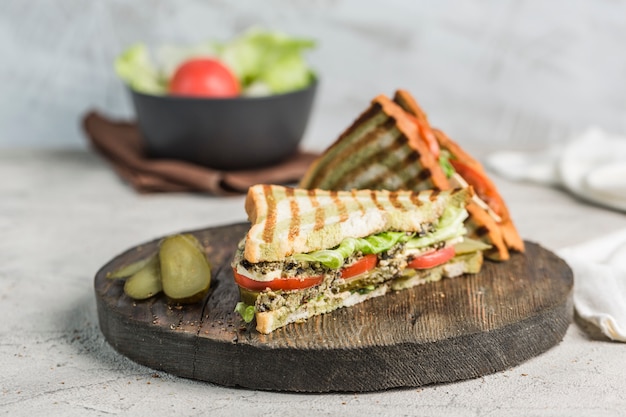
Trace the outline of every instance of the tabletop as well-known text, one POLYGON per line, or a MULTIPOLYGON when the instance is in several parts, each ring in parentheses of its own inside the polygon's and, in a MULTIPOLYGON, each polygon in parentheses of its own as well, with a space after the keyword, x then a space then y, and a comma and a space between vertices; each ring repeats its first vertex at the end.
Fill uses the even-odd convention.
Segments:
MULTIPOLYGON (((374 415, 486 416, 623 415, 626 411, 626 380, 624 376, 624 345, 608 341, 577 319, 570 327, 562 342, 543 354, 513 368, 480 378, 442 385, 370 393, 312 394, 279 393, 229 388, 181 378, 141 366, 114 351, 99 331, 93 286, 94 274, 104 263, 130 247, 171 233, 245 221, 243 197, 216 197, 194 194, 137 194, 114 174, 109 165, 96 155, 86 150, 0 150, 0 313, 5 320, 0 329, 0 414, 31 415, 45 409, 47 414, 68 416, 173 414, 225 416, 236 415, 374 415)), ((508 181, 494 176, 523 237, 554 251, 626 227, 625 214, 587 204, 558 189, 508 181)))

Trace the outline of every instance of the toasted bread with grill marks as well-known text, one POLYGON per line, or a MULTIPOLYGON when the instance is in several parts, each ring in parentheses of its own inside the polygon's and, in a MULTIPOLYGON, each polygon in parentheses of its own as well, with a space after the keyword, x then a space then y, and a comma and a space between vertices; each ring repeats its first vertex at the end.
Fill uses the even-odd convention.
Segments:
POLYGON ((331 190, 370 189, 383 189, 396 190, 401 188, 414 190, 435 189, 450 189, 450 185, 438 162, 429 150, 427 143, 422 136, 425 132, 418 127, 413 118, 398 105, 381 94, 373 100, 369 108, 359 116, 356 120, 311 166, 299 184, 301 188, 313 189, 317 188, 331 190))
POLYGON ((448 206, 464 207, 474 194, 471 188, 442 191, 428 190, 420 192, 408 191, 369 190, 329 191, 319 189, 307 190, 274 185, 260 184, 249 188, 245 206, 252 225, 246 237, 244 252, 244 258, 251 263, 283 260, 289 255, 331 248, 338 245, 346 237, 359 238, 390 230, 394 231, 421 232, 437 221, 448 206))

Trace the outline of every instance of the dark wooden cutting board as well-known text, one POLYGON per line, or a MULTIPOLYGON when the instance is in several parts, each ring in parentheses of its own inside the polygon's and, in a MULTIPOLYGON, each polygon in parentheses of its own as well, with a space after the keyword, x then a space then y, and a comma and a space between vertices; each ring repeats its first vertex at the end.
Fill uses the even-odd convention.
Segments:
POLYGON ((356 306, 313 318, 303 324, 291 324, 268 335, 258 334, 252 324, 246 325, 233 310, 238 300, 238 291, 232 277, 230 262, 237 243, 247 231, 248 223, 191 231, 204 245, 213 268, 212 290, 201 303, 185 306, 169 305, 164 295, 137 303, 123 294, 123 281, 109 279, 106 275, 156 252, 159 239, 132 248, 111 260, 99 270, 95 278, 95 288, 100 327, 106 339, 117 351, 140 364, 180 376, 224 385, 266 390, 309 392, 349 391, 358 392, 449 382, 482 376, 515 366, 551 348, 562 339, 572 319, 572 272, 563 260, 535 243, 526 242, 526 254, 516 254, 506 263, 485 262, 481 274, 439 281, 370 300, 356 306))

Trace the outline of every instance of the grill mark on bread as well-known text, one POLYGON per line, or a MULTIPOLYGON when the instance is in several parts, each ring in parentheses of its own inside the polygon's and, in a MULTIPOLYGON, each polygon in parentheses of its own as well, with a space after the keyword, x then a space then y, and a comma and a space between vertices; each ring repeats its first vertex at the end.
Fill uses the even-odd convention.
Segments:
POLYGON ((325 210, 321 207, 319 202, 317 198, 316 190, 312 189, 306 191, 311 201, 312 206, 314 210, 315 216, 315 222, 313 230, 315 231, 319 230, 324 227, 325 221, 325 210))
POLYGON ((438 197, 440 193, 440 190, 434 189, 433 189, 429 197, 431 201, 435 201, 438 197))
POLYGON ((340 222, 345 222, 349 217, 347 209, 345 204, 338 196, 338 194, 336 190, 332 190, 334 191, 330 191, 330 196, 337 208, 339 213, 339 218, 340 222))
POLYGON ((419 193, 417 192, 412 192, 410 195, 410 201, 417 207, 419 207, 424 204, 423 203, 419 198, 419 193))
POLYGON ((267 215, 265 225, 263 232, 263 238, 264 242, 269 243, 273 241, 273 234, 276 222, 276 201, 274 196, 272 192, 272 186, 267 184, 263 186, 263 193, 265 196, 265 200, 267 207, 267 215))
POLYGON ((352 197, 356 203, 358 207, 361 214, 364 215, 366 214, 366 210, 365 207, 359 199, 358 200, 357 194, 357 190, 353 189, 351 191, 352 197))
POLYGON ((383 211, 385 210, 385 206, 378 201, 377 193, 373 190, 371 191, 370 192, 370 196, 374 204, 377 208, 378 209, 383 211))
POLYGON ((396 191, 391 191, 389 194, 389 200, 392 206, 397 209, 405 211, 406 210, 404 206, 398 199, 398 192, 396 191))
MULTIPOLYGON (((452 196, 457 194, 461 192, 462 190, 462 188, 454 188, 453 190, 452 188, 451 194, 452 196)), ((473 189, 469 189, 471 190, 470 196, 473 195, 473 189)))
MULTIPOLYGON (((351 170, 335 181, 335 188, 340 189, 348 189, 347 184, 351 184, 353 180, 364 175, 369 169, 384 166, 386 170, 374 178, 364 183, 360 183, 357 188, 367 189, 368 188, 380 189, 383 180, 393 175, 398 175, 397 172, 400 168, 396 166, 389 166, 384 164, 385 159, 403 147, 408 147, 408 140, 401 132, 387 147, 380 148, 374 153, 368 157, 366 161, 351 170)), ((360 144, 363 146, 353 148, 353 153, 358 153, 360 149, 364 148, 369 144, 360 144)), ((390 119, 395 126, 394 119, 390 119)))
POLYGON ((422 168, 417 175, 410 178, 406 183, 404 188, 417 191, 421 190, 432 189, 440 189, 435 186, 432 180, 432 173, 430 169, 422 166, 422 168))
POLYGON ((429 168, 425 167, 422 161, 422 156, 415 150, 404 159, 401 169, 404 170, 408 170, 411 165, 418 164, 421 168, 419 174, 412 176, 405 181, 405 188, 412 190, 428 189, 435 188, 432 179, 432 172, 429 168), (427 183, 423 185, 419 184, 427 183))
POLYGON ((474 234, 478 237, 483 237, 489 234, 489 229, 485 226, 479 226, 474 230, 474 234))
MULTIPOLYGON (((393 176, 398 176, 398 172, 400 172, 405 164, 396 164, 392 166, 386 165, 384 163, 385 159, 399 150, 408 146, 408 140, 405 135, 401 134, 386 148, 382 148, 370 158, 369 163, 370 166, 384 166, 385 170, 375 177, 365 183, 360 185, 359 188, 379 188, 389 178, 393 176)), ((350 173, 352 178, 358 177, 362 172, 367 170, 367 166, 362 166, 360 169, 354 170, 350 173)))
POLYGON ((323 160, 319 165, 315 167, 315 172, 313 176, 309 176, 306 188, 312 189, 317 188, 330 188, 319 185, 325 183, 328 179, 328 173, 332 171, 337 164, 339 164, 346 155, 351 153, 351 146, 347 146, 343 151, 341 147, 346 142, 352 142, 353 140, 350 136, 354 135, 359 128, 369 123, 380 114, 381 105, 371 105, 368 109, 359 116, 347 130, 343 132, 340 136, 327 151, 329 153, 335 153, 339 155, 330 160, 323 160))
MULTIPOLYGON (((385 165, 386 169, 377 176, 366 183, 362 184, 362 188, 381 188, 380 184, 388 184, 390 179, 394 177, 399 177, 401 183, 407 184, 410 186, 403 186, 404 189, 413 189, 420 181, 415 181, 418 176, 413 176, 407 179, 402 178, 401 173, 405 173, 410 167, 412 165, 417 163, 421 165, 419 152, 408 145, 408 139, 402 134, 397 140, 398 143, 393 144, 394 146, 384 149, 380 152, 381 156, 380 161, 376 161, 382 165, 383 160, 390 154, 406 146, 409 151, 399 162, 389 165, 385 165)), ((423 187, 427 189, 432 187, 423 187)))
POLYGON ((418 163, 422 168, 418 174, 409 178, 406 183, 405 188, 411 190, 416 190, 434 188, 432 185, 431 176, 432 174, 429 168, 423 167, 419 159, 420 157, 418 153, 410 154, 410 157, 415 158, 411 161, 406 162, 418 163), (419 185, 425 182, 428 182, 423 186, 419 185))
POLYGON ((432 177, 432 173, 430 169, 428 168, 424 168, 424 169, 420 171, 419 175, 417 177, 421 183, 422 182, 428 180, 432 177))
POLYGON ((291 243, 299 233, 300 229, 300 208, 297 202, 294 198, 294 188, 286 188, 286 196, 290 201, 290 211, 291 215, 290 220, 288 236, 288 239, 291 243))
MULTIPOLYGON (((316 180, 310 187, 326 188, 341 189, 346 182, 346 177, 352 177, 355 171, 361 172, 361 168, 369 164, 362 164, 359 168, 353 167, 343 175, 335 169, 339 166, 347 167, 346 161, 350 161, 352 155, 360 153, 362 149, 366 149, 379 140, 380 136, 388 132, 397 122, 393 119, 388 117, 380 123, 374 126, 370 131, 356 139, 352 138, 347 138, 350 145, 332 157, 334 158, 325 165, 323 174, 318 174, 316 180), (336 177, 330 185, 327 181, 336 177), (347 176, 348 172, 352 175, 347 176)), ((372 107, 377 110, 373 112, 372 117, 377 116, 380 109, 379 104, 372 107)), ((351 130, 341 137, 350 135, 354 132, 351 130)))

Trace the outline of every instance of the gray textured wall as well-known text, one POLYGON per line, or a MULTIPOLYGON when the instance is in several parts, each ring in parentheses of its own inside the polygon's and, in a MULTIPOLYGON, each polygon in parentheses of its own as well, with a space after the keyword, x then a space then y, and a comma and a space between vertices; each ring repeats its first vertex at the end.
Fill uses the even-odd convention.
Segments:
POLYGON ((112 60, 127 44, 140 40, 153 45, 164 42, 195 42, 208 38, 227 38, 254 24, 319 39, 319 46, 309 59, 322 76, 322 85, 305 143, 308 148, 323 148, 366 107, 369 100, 379 93, 391 94, 397 86, 411 90, 431 117, 432 122, 460 141, 484 141, 541 143, 560 139, 591 124, 622 134, 626 129, 626 2, 605 0, 495 1, 323 0, 271 0, 267 1, 173 0, 1 0, 0 11, 0 146, 85 147, 79 127, 80 116, 91 107, 117 117, 132 117, 132 111, 128 97, 112 71, 112 60))

